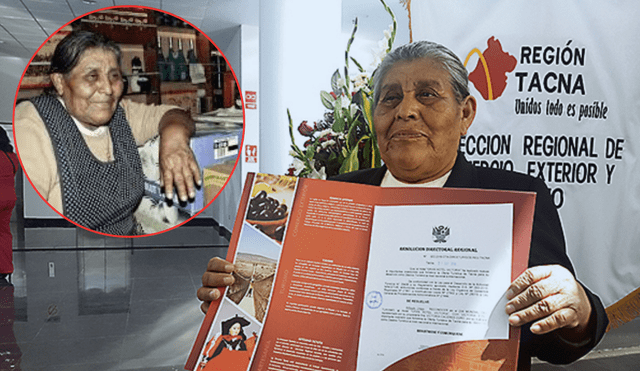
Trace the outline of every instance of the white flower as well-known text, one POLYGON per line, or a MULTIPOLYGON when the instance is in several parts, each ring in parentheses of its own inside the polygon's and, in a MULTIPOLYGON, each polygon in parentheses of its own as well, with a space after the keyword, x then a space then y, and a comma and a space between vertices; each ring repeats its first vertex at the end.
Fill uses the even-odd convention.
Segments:
POLYGON ((351 99, 344 95, 341 95, 341 106, 344 108, 348 107, 351 103, 351 99))
POLYGON ((356 114, 358 110, 358 106, 356 104, 352 103, 349 107, 349 111, 350 117, 354 117, 356 114))
POLYGON ((321 146, 324 149, 329 146, 336 144, 335 140, 331 139, 322 143, 321 146))
POLYGON ((373 57, 374 59, 371 66, 375 69, 381 62, 387 54, 387 50, 389 47, 389 41, 391 38, 391 33, 393 30, 393 25, 389 25, 389 30, 384 30, 383 33, 384 35, 382 39, 378 41, 377 47, 373 51, 373 57))
POLYGON ((318 138, 321 138, 330 134, 335 134, 331 128, 329 128, 324 130, 323 130, 317 133, 318 134, 318 138))
POLYGON ((316 171, 314 168, 312 171, 308 176, 309 178, 318 179, 322 179, 322 180, 326 179, 326 174, 325 167, 321 167, 320 171, 316 171))
POLYGON ((294 170, 294 175, 298 176, 302 170, 304 170, 306 167, 304 162, 299 159, 294 157, 293 160, 292 166, 294 167, 295 171, 294 170))
POLYGON ((374 69, 380 64, 386 55, 387 53, 387 49, 388 45, 386 43, 383 38, 383 40, 378 41, 378 47, 372 50, 373 58, 371 65, 374 69))
POLYGON ((354 88, 354 91, 358 91, 364 88, 365 92, 369 92, 368 82, 369 78, 367 74, 365 73, 359 73, 359 74, 355 76, 352 80, 354 88))

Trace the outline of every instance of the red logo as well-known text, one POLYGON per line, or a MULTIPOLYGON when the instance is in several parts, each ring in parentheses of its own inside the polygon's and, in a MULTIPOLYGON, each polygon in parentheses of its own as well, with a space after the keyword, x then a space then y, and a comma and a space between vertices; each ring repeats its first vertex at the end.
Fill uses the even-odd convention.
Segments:
POLYGON ((507 84, 507 73, 512 72, 515 68, 517 64, 517 59, 513 56, 503 50, 499 41, 492 36, 487 42, 488 46, 486 50, 481 53, 476 47, 469 53, 464 63, 465 68, 472 54, 477 54, 479 58, 476 67, 469 75, 469 79, 485 100, 494 100, 501 96, 505 89, 507 84))
POLYGON ((248 145, 248 143, 245 147, 245 162, 248 163, 257 163, 257 145, 248 145))
POLYGON ((248 109, 256 109, 257 107, 257 93, 254 91, 246 91, 245 94, 245 108, 248 109))

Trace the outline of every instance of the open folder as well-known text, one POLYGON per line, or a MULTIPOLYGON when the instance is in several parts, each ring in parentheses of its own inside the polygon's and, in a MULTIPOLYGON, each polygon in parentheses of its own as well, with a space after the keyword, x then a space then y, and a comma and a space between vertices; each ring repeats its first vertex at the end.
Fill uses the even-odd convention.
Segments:
POLYGON ((227 288, 222 299, 211 304, 185 367, 190 370, 444 370, 454 366, 461 369, 516 370, 520 331, 508 325, 504 295, 511 281, 527 268, 535 200, 535 193, 468 189, 391 188, 264 174, 248 174, 227 255, 235 265, 235 283, 227 288))

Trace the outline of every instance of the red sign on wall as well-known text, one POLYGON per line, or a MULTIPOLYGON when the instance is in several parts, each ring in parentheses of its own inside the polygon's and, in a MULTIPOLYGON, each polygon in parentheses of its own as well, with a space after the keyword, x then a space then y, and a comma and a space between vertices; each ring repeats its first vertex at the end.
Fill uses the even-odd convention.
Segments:
POLYGON ((256 109, 257 107, 257 92, 253 91, 246 91, 245 94, 245 108, 248 109, 256 109))
POLYGON ((257 163, 257 145, 248 145, 248 143, 245 147, 245 152, 244 150, 245 156, 245 163, 257 163))

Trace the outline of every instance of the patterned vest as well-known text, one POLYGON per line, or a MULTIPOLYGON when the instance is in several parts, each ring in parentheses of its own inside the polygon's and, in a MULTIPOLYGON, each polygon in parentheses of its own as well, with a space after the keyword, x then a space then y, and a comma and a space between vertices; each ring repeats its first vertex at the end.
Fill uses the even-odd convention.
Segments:
POLYGON ((144 193, 144 181, 140 158, 131 129, 126 119, 123 108, 118 105, 116 111, 109 124, 115 160, 111 162, 102 162, 93 155, 73 120, 56 97, 44 95, 31 99, 48 129, 56 157, 61 184, 63 211, 64 215, 74 222, 98 232, 116 235, 128 235, 135 234, 135 223, 132 213, 138 205, 144 193))

